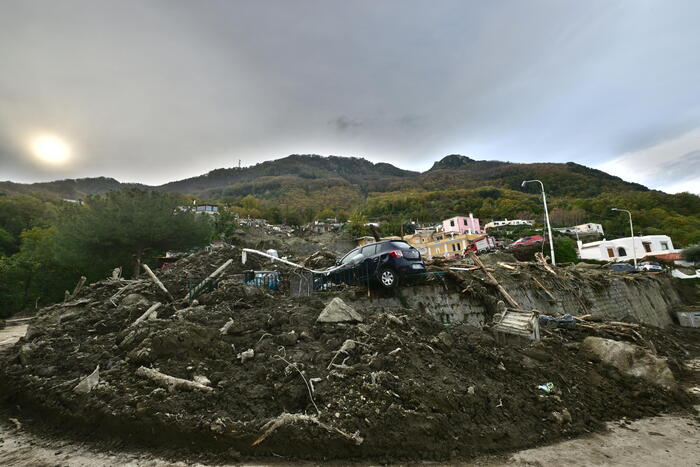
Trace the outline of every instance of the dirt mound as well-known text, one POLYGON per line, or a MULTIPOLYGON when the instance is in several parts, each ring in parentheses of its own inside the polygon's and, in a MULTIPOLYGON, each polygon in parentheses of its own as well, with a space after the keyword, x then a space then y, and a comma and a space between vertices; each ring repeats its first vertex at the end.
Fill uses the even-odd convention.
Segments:
POLYGON ((158 276, 177 299, 187 294, 189 276, 206 276, 231 257, 236 260, 216 289, 203 296, 200 305, 169 304, 151 281, 104 281, 85 288, 76 301, 42 309, 25 337, 12 348, 0 364, 0 388, 5 402, 33 408, 46 416, 143 444, 178 446, 224 458, 279 455, 297 458, 370 458, 379 460, 467 458, 476 454, 524 447, 596 429, 602 421, 623 416, 639 417, 692 406, 687 394, 651 386, 640 380, 615 373, 601 363, 591 363, 578 352, 578 342, 594 331, 558 330, 524 349, 497 344, 489 332, 466 325, 443 326, 426 313, 406 308, 368 308, 354 303, 350 293, 320 294, 296 298, 238 282, 231 277, 251 264, 240 265, 240 249, 226 247, 180 260, 158 276), (336 296, 362 316, 362 323, 323 323, 316 320, 326 306, 336 296), (99 382, 90 392, 77 392, 73 389, 99 366, 99 382), (155 317, 132 324, 156 302, 163 302, 155 317), (179 386, 156 380, 158 374, 187 381, 179 386))

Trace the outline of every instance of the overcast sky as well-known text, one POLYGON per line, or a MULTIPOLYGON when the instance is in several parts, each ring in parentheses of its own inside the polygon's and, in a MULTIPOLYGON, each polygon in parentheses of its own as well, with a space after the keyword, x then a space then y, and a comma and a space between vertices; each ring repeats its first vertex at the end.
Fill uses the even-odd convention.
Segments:
POLYGON ((414 170, 425 170, 444 155, 458 153, 476 158, 516 161, 576 161, 663 190, 700 192, 700 0, 576 0, 420 1, 398 0, 163 1, 147 0, 1 0, 0 5, 0 178, 26 182, 101 175, 154 184, 201 174, 216 168, 251 164, 292 154, 360 156, 414 170), (53 135, 70 145, 71 158, 64 164, 42 164, 29 148, 37 135, 53 135))

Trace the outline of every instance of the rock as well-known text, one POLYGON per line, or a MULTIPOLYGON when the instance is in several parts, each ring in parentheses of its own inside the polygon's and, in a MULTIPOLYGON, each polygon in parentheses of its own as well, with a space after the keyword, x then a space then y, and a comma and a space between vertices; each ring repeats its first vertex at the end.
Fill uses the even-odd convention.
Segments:
POLYGON ((193 381, 206 386, 211 386, 211 382, 209 378, 205 376, 201 375, 196 375, 193 377, 193 381))
POLYGON ((323 323, 351 323, 362 322, 363 320, 362 316, 351 307, 345 303, 342 299, 336 297, 331 300, 318 317, 316 321, 323 323))
POLYGON ((567 408, 563 409, 561 413, 563 418, 564 422, 569 423, 573 422, 572 421, 572 417, 571 414, 567 408))
POLYGON ((251 359, 254 357, 255 353, 253 349, 249 349, 245 351, 237 355, 237 356, 241 361, 243 364, 246 360, 251 359))
POLYGON ((31 357, 32 353, 34 352, 36 348, 34 344, 29 343, 27 344, 23 344, 20 349, 18 353, 18 359, 22 365, 27 366, 31 357))
POLYGON ((548 417, 550 420, 560 424, 564 423, 564 417, 561 413, 557 411, 552 411, 548 417))
POLYGON ((654 356, 643 348, 632 344, 598 337, 589 336, 581 343, 580 352, 587 357, 613 367, 624 375, 640 378, 652 384, 671 390, 677 389, 677 385, 674 377, 665 360, 654 356))
POLYGON ((142 301, 147 302, 146 298, 142 295, 137 293, 132 293, 125 296, 121 301, 120 305, 127 307, 130 307, 138 304, 142 301))
POLYGON ((83 379, 74 387, 73 391, 77 393, 88 393, 92 391, 96 387, 99 382, 99 364, 92 373, 83 379))
POLYGON ((449 348, 453 346, 454 342, 454 338, 448 333, 444 331, 441 331, 437 336, 438 340, 445 346, 449 348))
POLYGON ((552 360, 552 356, 551 356, 540 342, 535 342, 527 348, 522 350, 523 354, 535 360, 542 362, 547 362, 552 360))
POLYGON ((293 345, 297 343, 299 337, 294 330, 290 331, 291 332, 281 334, 275 337, 276 343, 280 345, 289 346, 293 345))

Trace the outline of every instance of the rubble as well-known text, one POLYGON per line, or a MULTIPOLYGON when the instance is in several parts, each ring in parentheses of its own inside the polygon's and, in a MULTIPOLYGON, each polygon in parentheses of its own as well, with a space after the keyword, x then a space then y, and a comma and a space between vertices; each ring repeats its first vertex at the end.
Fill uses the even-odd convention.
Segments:
MULTIPOLYGON (((179 446, 198 455, 205 453, 216 461, 271 455, 305 459, 369 459, 391 461, 467 458, 483 453, 521 448, 602 428, 604 421, 623 416, 635 418, 672 410, 691 410, 693 399, 670 385, 654 385, 623 372, 612 373, 604 361, 591 362, 579 349, 590 335, 636 343, 659 358, 667 357, 669 370, 682 377, 684 350, 670 335, 659 329, 578 318, 575 327, 542 328, 539 342, 498 344, 491 329, 456 323, 446 325, 411 303, 376 306, 356 298, 367 295, 352 288, 297 297, 241 282, 242 270, 270 265, 249 255, 247 265, 240 265, 240 248, 226 246, 184 258, 154 274, 173 297, 182 297, 233 258, 211 289, 203 290, 195 302, 163 300, 167 295, 151 277, 135 280, 112 278, 84 287, 73 301, 41 309, 24 337, 0 359, 0 393, 4 403, 16 405, 112 439, 116 437, 144 445, 179 446), (72 390, 98 367, 99 380, 87 391, 72 390), (546 394, 536 386, 551 381, 553 389, 546 394)), ((507 279, 544 268, 538 264, 517 263, 499 254, 492 264, 486 255, 478 271, 458 271, 450 286, 498 303, 500 291, 484 277, 486 268, 503 287, 511 287, 507 279), (499 267, 498 260, 514 268, 499 267)), ((545 284, 549 290, 574 273, 558 269, 545 284)), ((441 279, 431 278, 436 287, 448 287, 441 279)))

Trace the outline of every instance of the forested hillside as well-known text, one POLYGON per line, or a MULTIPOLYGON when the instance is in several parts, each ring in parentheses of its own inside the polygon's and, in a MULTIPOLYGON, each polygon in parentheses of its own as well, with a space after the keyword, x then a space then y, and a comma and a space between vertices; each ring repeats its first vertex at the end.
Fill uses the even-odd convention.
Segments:
MULTIPOLYGON (((420 173, 403 170, 388 164, 376 164, 360 158, 324 157, 313 155, 294 155, 244 168, 218 169, 203 175, 151 188, 230 206, 241 215, 266 218, 275 223, 299 224, 321 218, 337 216, 345 220, 355 211, 377 220, 436 222, 446 217, 471 212, 484 221, 517 217, 542 220, 542 208, 538 186, 533 184, 521 189, 522 180, 541 179, 546 186, 554 226, 567 226, 585 222, 602 223, 610 237, 627 235, 624 216, 610 211, 611 207, 631 209, 640 233, 667 233, 681 246, 700 241, 700 197, 689 194, 666 194, 575 163, 541 163, 521 164, 499 161, 481 161, 458 155, 450 155, 436 162, 428 172, 420 173)), ((79 198, 122 188, 124 184, 109 178, 69 180, 29 185, 0 183, 0 192, 13 193, 50 192, 62 198, 79 198)))

